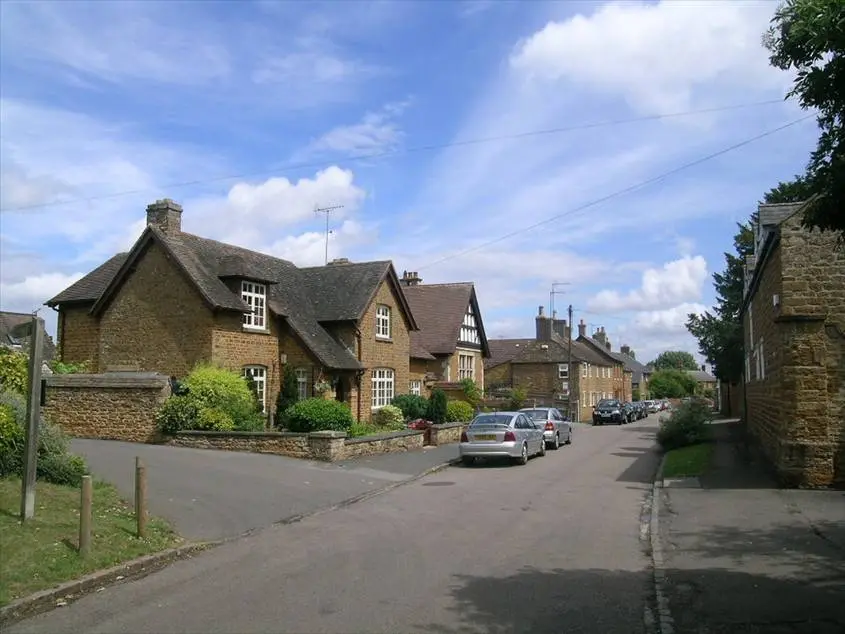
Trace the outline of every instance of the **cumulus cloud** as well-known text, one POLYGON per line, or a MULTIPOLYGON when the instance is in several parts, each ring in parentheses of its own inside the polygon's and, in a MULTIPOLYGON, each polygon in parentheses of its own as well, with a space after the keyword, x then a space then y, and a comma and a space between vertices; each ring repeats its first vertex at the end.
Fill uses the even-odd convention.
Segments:
POLYGON ((320 266, 326 262, 326 253, 328 261, 341 257, 348 257, 351 250, 372 243, 373 237, 365 231, 362 225, 352 220, 346 220, 336 229, 332 230, 328 237, 328 250, 326 251, 326 236, 324 232, 311 231, 296 235, 286 236, 268 245, 262 251, 290 261, 299 266, 320 266))
POLYGON ((708 276, 707 262, 700 256, 689 256, 667 263, 660 269, 653 268, 646 270, 643 274, 640 288, 624 293, 617 290, 602 290, 588 301, 588 309, 597 312, 614 312, 632 310, 657 310, 667 308, 681 303, 701 299, 704 284, 708 276))
POLYGON ((696 302, 686 302, 664 310, 644 311, 637 313, 633 322, 636 327, 645 331, 662 333, 684 331, 689 314, 703 314, 708 308, 703 304, 696 302))
POLYGON ((510 59, 511 67, 528 78, 543 81, 565 80, 622 97, 639 110, 650 113, 675 112, 690 109, 695 90, 714 82, 744 88, 749 84, 779 90, 789 83, 784 73, 770 67, 760 41, 774 8, 771 2, 689 2, 664 0, 657 3, 633 2, 613 2, 602 5, 590 15, 579 14, 564 21, 551 22, 519 44, 510 59))

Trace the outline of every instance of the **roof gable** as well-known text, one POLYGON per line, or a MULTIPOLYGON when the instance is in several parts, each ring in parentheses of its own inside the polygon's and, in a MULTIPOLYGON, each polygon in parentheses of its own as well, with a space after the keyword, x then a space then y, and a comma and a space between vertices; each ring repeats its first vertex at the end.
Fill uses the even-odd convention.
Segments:
POLYGON ((625 363, 615 355, 617 354, 610 351, 596 339, 584 335, 580 335, 577 340, 587 346, 592 350, 600 355, 605 361, 610 361, 612 364, 625 363))
POLYGON ((483 357, 490 358, 491 354, 473 282, 404 286, 402 290, 419 325, 419 332, 410 333, 415 347, 435 355, 439 354, 444 355, 454 353, 458 345, 461 327, 467 310, 471 308, 474 314, 483 357))

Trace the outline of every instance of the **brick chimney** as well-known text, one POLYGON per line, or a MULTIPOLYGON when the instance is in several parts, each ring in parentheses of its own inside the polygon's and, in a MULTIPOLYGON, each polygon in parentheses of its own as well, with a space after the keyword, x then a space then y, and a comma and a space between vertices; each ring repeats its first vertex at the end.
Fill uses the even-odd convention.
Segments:
POLYGON ((606 335, 603 327, 599 327, 595 332, 592 338, 604 345, 606 345, 606 335))
POLYGON ((147 218, 147 225, 154 226, 161 230, 166 235, 176 235, 181 233, 181 228, 182 206, 170 199, 161 199, 147 206, 146 210, 147 218))
POLYGON ((564 339, 568 339, 570 335, 567 326, 567 320, 561 320, 556 318, 556 314, 553 314, 552 323, 552 331, 560 337, 564 339))
POLYGON ((552 320, 544 314, 544 306, 540 305, 538 309, 538 314, 535 319, 536 331, 536 340, 541 341, 550 341, 552 338, 552 320))
POLYGON ((578 325, 578 329, 579 337, 586 337, 586 325, 582 318, 578 325))
POLYGON ((350 260, 347 258, 336 258, 327 263, 329 266, 336 265, 334 266, 339 265, 350 264, 350 260))
POLYGON ((624 345, 620 347, 620 352, 625 355, 630 357, 631 355, 630 354, 631 350, 629 346, 628 345, 624 345))
POLYGON ((401 281, 403 285, 408 286, 414 286, 419 285, 422 281, 417 272, 403 271, 403 275, 401 281))

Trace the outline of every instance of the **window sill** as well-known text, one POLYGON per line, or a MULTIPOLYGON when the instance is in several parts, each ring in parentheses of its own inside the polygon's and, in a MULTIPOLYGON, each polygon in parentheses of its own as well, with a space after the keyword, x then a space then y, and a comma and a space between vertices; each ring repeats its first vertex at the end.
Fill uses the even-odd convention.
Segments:
POLYGON ((265 334, 269 335, 270 333, 269 328, 257 328, 245 326, 242 326, 242 332, 254 334, 265 334))
POLYGON ((393 343, 393 339, 390 337, 386 337, 376 336, 375 339, 377 342, 388 343, 393 343))

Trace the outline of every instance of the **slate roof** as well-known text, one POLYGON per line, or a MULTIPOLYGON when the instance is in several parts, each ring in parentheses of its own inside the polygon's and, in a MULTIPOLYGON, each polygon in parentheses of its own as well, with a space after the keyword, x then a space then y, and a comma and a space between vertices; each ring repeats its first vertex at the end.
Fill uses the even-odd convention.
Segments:
POLYGON ((611 352, 612 357, 613 356, 624 364, 624 369, 632 373, 632 383, 637 384, 643 382, 643 374, 651 372, 645 365, 623 353, 619 352, 611 352))
MULTIPOLYGON (((28 346, 28 337, 17 337, 13 336, 11 331, 19 325, 27 323, 32 320, 32 314, 0 311, 0 346, 8 347, 16 349, 28 346)), ((45 337, 42 355, 45 361, 51 361, 55 356, 56 348, 52 338, 49 334, 45 333, 45 337)))
MULTIPOLYGON (((92 313, 100 311, 119 287, 125 274, 141 254, 149 241, 154 240, 165 248, 194 284, 212 308, 245 312, 249 309, 239 296, 229 289, 220 277, 236 276, 268 282, 268 309, 285 320, 324 366, 337 369, 359 369, 363 367, 351 350, 332 337, 320 322, 360 318, 385 275, 392 277, 402 299, 401 288, 389 261, 299 269, 291 262, 261 253, 183 232, 168 236, 153 226, 148 226, 130 253, 117 255, 47 302, 49 306, 82 301, 94 302, 92 313), (333 269, 325 273, 319 269, 333 269)), ((413 329, 417 327, 413 315, 407 311, 413 329)))
MULTIPOLYGON (((485 368, 491 368, 506 362, 517 363, 568 363, 568 342, 554 335, 551 341, 545 341, 533 339, 495 339, 490 341, 491 358, 485 363, 485 368)), ((572 354, 573 360, 599 365, 607 365, 608 362, 582 343, 573 339, 572 344, 572 354)))
POLYGON ((421 329, 410 333, 412 354, 416 358, 434 358, 433 355, 454 353, 458 342, 460 331, 467 308, 472 302, 482 348, 483 356, 488 357, 490 353, 488 343, 474 293, 474 284, 470 282, 461 283, 432 284, 405 286, 403 292, 421 329))
POLYGON ((705 371, 697 370, 689 370, 688 373, 695 381, 700 382, 717 382, 718 380, 716 377, 705 371))

